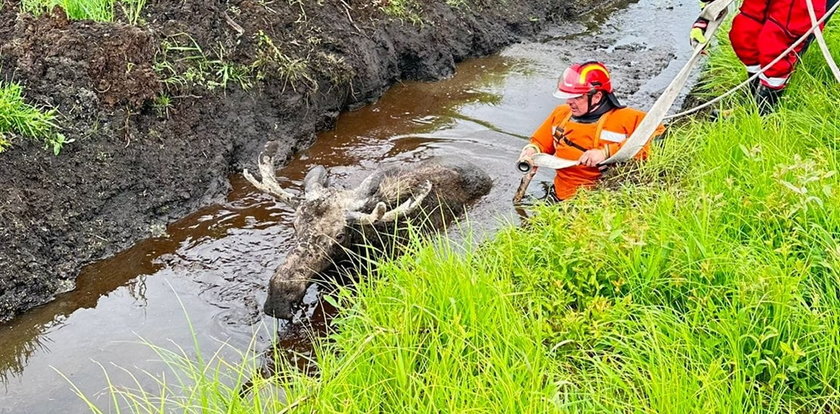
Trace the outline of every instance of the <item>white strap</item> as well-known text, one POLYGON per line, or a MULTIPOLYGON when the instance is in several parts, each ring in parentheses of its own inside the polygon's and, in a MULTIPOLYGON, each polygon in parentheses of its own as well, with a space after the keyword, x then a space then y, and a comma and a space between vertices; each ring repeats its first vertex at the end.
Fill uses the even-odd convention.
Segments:
POLYGON ((535 154, 532 158, 532 164, 533 166, 550 168, 555 169, 562 169, 580 164, 578 160, 572 160, 561 158, 551 155, 544 153, 535 154))
MULTIPOLYGON (((695 45, 692 55, 674 79, 663 92, 650 109, 638 126, 619 150, 600 164, 611 164, 626 161, 633 158, 647 143, 661 122, 687 81, 693 67, 700 59, 703 50, 709 42, 695 45)), ((734 0, 716 0, 705 7, 701 16, 710 20, 705 35, 710 40, 725 17, 728 5, 734 0)))

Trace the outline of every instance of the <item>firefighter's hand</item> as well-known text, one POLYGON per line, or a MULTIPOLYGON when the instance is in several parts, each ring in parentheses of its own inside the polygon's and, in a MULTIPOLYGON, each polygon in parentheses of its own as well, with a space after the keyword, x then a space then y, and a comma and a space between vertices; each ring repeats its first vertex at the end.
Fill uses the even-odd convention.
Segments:
POLYGON ((533 156, 538 152, 536 148, 531 145, 527 145, 529 146, 524 147, 521 152, 518 159, 518 162, 522 162, 525 161, 530 163, 533 156))
POLYGON ((522 149, 522 150, 517 161, 517 167, 520 171, 524 172, 528 172, 532 167, 532 157, 539 152, 533 145, 528 145, 522 149))
POLYGON ((603 161, 607 158, 604 150, 600 149, 593 149, 585 152, 584 153, 579 160, 580 164, 590 167, 597 167, 599 163, 603 161))
POLYGON ((689 37, 690 37, 690 43, 692 47, 696 47, 699 44, 705 44, 708 40, 705 35, 709 21, 701 17, 696 20, 692 26, 689 37))

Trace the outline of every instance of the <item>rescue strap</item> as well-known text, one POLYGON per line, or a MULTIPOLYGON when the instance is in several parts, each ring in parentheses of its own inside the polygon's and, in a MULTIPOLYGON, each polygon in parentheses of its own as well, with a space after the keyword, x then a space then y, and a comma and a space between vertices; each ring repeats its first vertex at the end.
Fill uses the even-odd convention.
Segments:
MULTIPOLYGON (((806 0, 807 7, 812 25, 815 27, 814 35, 825 59, 833 74, 838 83, 840 83, 840 71, 830 52, 823 36, 822 30, 819 26, 821 25, 817 21, 812 0, 806 0)), ((827 1, 827 5, 832 2, 827 1)), ((829 14, 827 10, 825 14, 829 14)))
MULTIPOLYGON (((667 120, 672 119, 693 113, 712 105, 720 101, 740 89, 744 87, 757 78, 761 74, 786 56, 795 49, 798 45, 807 40, 812 33, 819 29, 819 25, 826 21, 840 6, 840 1, 838 1, 819 19, 813 23, 812 27, 787 49, 772 61, 763 67, 756 73, 744 81, 717 97, 709 101, 690 109, 671 115, 663 117, 663 120, 667 120)), ((826 52, 824 49, 823 54, 827 61, 834 62, 829 53, 826 57, 826 52)), ((812 5, 811 0, 806 1, 812 5)), ((834 76, 839 76, 836 72, 834 76)), ((840 77, 837 81, 840 82, 840 77)))
MULTIPOLYGON (((617 152, 600 164, 605 165, 626 161, 635 157, 648 142, 683 88, 688 80, 694 66, 701 61, 701 55, 710 42, 696 44, 691 56, 679 72, 648 111, 642 120, 617 152)), ((728 6, 734 0, 715 0, 707 5, 701 13, 701 17, 708 20, 705 36, 710 39, 720 26, 729 10, 728 6)))
POLYGON ((567 145, 576 149, 582 152, 586 152, 588 150, 587 149, 575 143, 568 139, 566 135, 561 133, 562 134, 558 137, 555 135, 557 138, 567 145))

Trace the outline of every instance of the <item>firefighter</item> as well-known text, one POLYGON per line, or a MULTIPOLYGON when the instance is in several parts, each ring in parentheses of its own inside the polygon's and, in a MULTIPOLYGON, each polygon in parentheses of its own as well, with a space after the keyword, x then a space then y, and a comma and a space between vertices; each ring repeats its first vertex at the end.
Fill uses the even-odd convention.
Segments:
MULTIPOLYGON (((522 150, 519 158, 520 162, 530 162, 531 157, 538 153, 545 153, 572 160, 579 160, 580 165, 557 170, 554 182, 552 198, 557 201, 573 197, 579 187, 593 187, 603 171, 598 165, 619 149, 645 116, 644 112, 621 105, 614 92, 609 71, 603 63, 591 61, 572 65, 565 70, 559 80, 553 96, 565 100, 565 104, 557 106, 533 134, 529 143, 522 150)), ((636 157, 641 159, 647 156, 648 143, 636 157)), ((654 135, 664 133, 664 128, 660 126, 654 135)))
MULTIPOLYGON (((734 19, 729 34, 732 46, 740 61, 745 65, 747 77, 752 76, 780 55, 812 27, 806 0, 744 0, 739 13, 734 19)), ((760 114, 765 115, 773 111, 782 95, 799 58, 811 41, 804 41, 782 59, 759 75, 757 79, 750 83, 750 92, 754 97, 760 114)), ((690 33, 691 42, 706 43, 705 31, 708 24, 707 19, 699 18, 694 24, 690 33)), ((836 0, 812 0, 816 19, 820 19, 836 0)), ((713 0, 700 0, 702 6, 713 0)))

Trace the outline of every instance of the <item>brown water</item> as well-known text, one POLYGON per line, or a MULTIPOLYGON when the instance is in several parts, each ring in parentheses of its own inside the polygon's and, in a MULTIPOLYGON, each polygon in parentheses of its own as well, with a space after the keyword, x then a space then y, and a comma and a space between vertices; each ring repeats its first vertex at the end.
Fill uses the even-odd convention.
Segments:
MULTIPOLYGON (((288 328, 261 314, 266 282, 291 245, 290 209, 253 189, 241 176, 232 176, 233 189, 224 204, 208 207, 169 226, 163 236, 142 242, 112 258, 84 268, 76 289, 51 303, 27 313, 0 328, 0 413, 88 413, 58 370, 107 412, 108 398, 101 392, 107 384, 100 363, 116 383, 128 384, 128 378, 117 366, 139 373, 142 368, 156 374, 163 371, 159 358, 139 338, 171 349, 176 344, 192 353, 210 354, 229 343, 222 354, 236 359, 236 349, 265 348, 277 333, 288 328), (195 335, 195 343, 185 315, 189 316, 195 335)), ((486 234, 505 222, 517 222, 510 200, 521 176, 512 165, 527 137, 558 102, 551 95, 558 73, 572 61, 602 60, 613 70, 619 96, 629 105, 647 109, 688 57, 687 31, 696 14, 696 3, 644 0, 602 18, 596 30, 572 22, 547 31, 540 41, 515 45, 496 56, 461 63, 454 78, 435 83, 406 83, 395 86, 377 103, 340 117, 335 129, 321 134, 311 149, 304 151, 278 172, 287 187, 296 191, 308 168, 318 164, 330 167, 333 182, 352 187, 381 165, 410 163, 440 154, 456 154, 485 168, 494 179, 494 189, 468 213, 474 230, 486 234)), ((312 288, 305 299, 318 319, 331 310, 314 309, 317 296, 312 288)), ((542 192, 535 179, 530 191, 537 196, 542 192)), ((542 171, 536 180, 550 181, 551 175, 542 171)))

